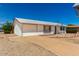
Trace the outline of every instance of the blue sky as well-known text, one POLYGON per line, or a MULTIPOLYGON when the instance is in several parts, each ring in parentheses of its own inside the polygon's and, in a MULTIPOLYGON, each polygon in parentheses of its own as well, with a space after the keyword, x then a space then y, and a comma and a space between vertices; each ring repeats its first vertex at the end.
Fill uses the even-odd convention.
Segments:
POLYGON ((52 22, 59 22, 65 24, 72 24, 79 25, 79 19, 76 15, 75 9, 71 6, 73 6, 73 3, 35 3, 37 4, 33 3, 24 3, 26 4, 21 3, 17 4, 19 3, 14 4, 13 2, 13 4, 9 3, 11 4, 7 3, 5 4, 4 2, 4 4, 0 4, 0 23, 3 23, 7 21, 8 20, 12 22, 14 19, 14 17, 25 18, 37 20, 47 21, 52 22))

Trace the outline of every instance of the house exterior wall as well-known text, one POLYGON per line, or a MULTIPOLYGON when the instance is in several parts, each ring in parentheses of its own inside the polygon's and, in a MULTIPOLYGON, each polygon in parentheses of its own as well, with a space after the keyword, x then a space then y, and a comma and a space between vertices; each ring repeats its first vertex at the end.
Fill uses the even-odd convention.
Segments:
POLYGON ((22 35, 21 24, 17 21, 15 19, 14 24, 14 34, 21 36, 22 35))
POLYGON ((63 31, 63 33, 66 33, 66 25, 63 31))
POLYGON ((22 33, 23 31, 23 36, 28 36, 35 35, 39 35, 43 34, 43 25, 31 24, 23 24, 22 26, 23 30, 22 33))
POLYGON ((22 24, 23 33, 33 32, 37 32, 37 25, 31 24, 22 24))
MULTIPOLYGON (((32 24, 22 24, 23 32, 22 30, 23 36, 25 36, 38 35, 50 34, 54 34, 55 28, 56 27, 52 25, 51 28, 51 32, 49 33, 44 33, 44 25, 32 24)), ((60 31, 60 27, 57 27, 57 32, 59 32, 60 31)))
POLYGON ((43 25, 33 24, 24 24, 22 25, 23 31, 23 33, 28 32, 43 32, 43 25))
POLYGON ((61 30, 61 26, 56 26, 57 28, 57 33, 60 33, 58 34, 62 33, 66 33, 66 28, 63 29, 65 30, 61 30))
POLYGON ((62 32, 60 30, 60 26, 56 26, 57 30, 57 34, 58 33, 62 32))
POLYGON ((45 25, 38 25, 38 32, 43 32, 43 26, 45 25))
POLYGON ((53 24, 51 27, 51 33, 54 34, 55 30, 55 26, 53 24))

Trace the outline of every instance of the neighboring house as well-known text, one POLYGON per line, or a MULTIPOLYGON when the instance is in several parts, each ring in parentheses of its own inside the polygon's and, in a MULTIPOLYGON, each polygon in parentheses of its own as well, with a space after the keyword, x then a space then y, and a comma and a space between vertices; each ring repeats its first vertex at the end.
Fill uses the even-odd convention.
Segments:
POLYGON ((79 26, 66 26, 66 33, 79 33, 79 26))
POLYGON ((38 35, 52 34, 57 34, 63 32, 65 33, 66 32, 66 28, 64 24, 63 27, 65 29, 61 30, 61 28, 62 24, 58 23, 47 22, 35 20, 27 19, 19 18, 15 18, 14 21, 14 34, 21 36, 25 36, 38 35))

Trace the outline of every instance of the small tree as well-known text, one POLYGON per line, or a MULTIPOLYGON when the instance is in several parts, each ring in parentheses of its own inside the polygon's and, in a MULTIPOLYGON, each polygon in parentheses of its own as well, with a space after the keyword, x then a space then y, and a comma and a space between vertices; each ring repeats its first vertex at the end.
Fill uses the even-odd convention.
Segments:
POLYGON ((12 26, 12 22, 11 24, 8 20, 5 24, 3 24, 2 28, 4 32, 4 33, 8 34, 12 32, 13 24, 12 26))

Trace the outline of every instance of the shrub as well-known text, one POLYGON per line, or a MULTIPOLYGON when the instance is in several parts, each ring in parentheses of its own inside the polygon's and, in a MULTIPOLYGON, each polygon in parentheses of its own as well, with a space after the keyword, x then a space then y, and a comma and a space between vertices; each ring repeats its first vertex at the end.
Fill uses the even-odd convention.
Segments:
POLYGON ((12 27, 13 27, 12 23, 11 23, 7 21, 5 24, 3 24, 2 28, 5 34, 8 34, 12 32, 12 27))

